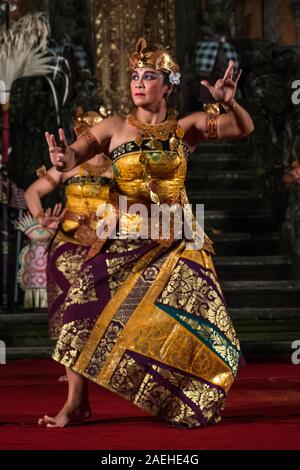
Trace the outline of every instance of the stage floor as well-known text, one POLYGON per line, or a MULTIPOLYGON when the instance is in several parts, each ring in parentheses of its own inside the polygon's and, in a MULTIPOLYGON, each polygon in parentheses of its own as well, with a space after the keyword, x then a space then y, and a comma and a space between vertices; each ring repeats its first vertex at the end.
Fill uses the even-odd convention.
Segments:
POLYGON ((193 430, 177 429, 168 425, 154 417, 147 415, 129 402, 94 384, 91 385, 91 403, 93 411, 92 419, 84 424, 63 429, 40 428, 36 425, 38 417, 58 411, 65 399, 67 387, 66 383, 58 381, 58 377, 64 372, 63 368, 51 360, 23 360, 0 366, 0 449, 98 449, 121 450, 180 449, 207 450, 220 449, 300 449, 300 366, 286 364, 251 364, 242 368, 228 398, 221 424, 193 430))

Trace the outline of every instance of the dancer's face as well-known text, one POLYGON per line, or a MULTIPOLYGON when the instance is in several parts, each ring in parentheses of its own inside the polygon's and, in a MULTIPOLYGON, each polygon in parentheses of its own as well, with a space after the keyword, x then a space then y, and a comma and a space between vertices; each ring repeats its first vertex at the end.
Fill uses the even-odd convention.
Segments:
POLYGON ((169 90, 171 85, 166 84, 164 76, 162 72, 149 68, 137 68, 132 72, 131 83, 131 92, 134 104, 137 106, 144 106, 156 104, 159 104, 169 90))

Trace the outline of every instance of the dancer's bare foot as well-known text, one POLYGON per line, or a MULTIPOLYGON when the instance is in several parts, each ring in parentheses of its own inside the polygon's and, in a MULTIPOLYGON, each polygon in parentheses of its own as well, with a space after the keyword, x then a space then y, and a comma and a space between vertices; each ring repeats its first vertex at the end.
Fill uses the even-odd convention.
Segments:
POLYGON ((47 427, 51 428, 62 428, 70 424, 80 423, 90 418, 92 414, 91 409, 88 402, 85 403, 81 402, 78 406, 73 406, 66 402, 64 406, 61 410, 55 417, 51 417, 46 415, 38 420, 38 425, 47 427))

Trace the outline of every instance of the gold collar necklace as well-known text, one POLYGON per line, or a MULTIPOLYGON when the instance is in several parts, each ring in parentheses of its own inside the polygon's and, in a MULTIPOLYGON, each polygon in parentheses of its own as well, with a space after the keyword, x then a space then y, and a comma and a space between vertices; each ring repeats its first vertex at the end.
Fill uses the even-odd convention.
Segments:
POLYGON ((168 111, 167 115, 166 120, 160 123, 154 124, 147 124, 143 123, 138 119, 137 114, 137 108, 135 108, 128 117, 128 122, 133 126, 137 128, 138 134, 135 140, 136 143, 139 147, 144 139, 157 139, 163 141, 168 140, 169 136, 174 133, 178 126, 177 117, 178 114, 176 110, 172 110, 168 111))

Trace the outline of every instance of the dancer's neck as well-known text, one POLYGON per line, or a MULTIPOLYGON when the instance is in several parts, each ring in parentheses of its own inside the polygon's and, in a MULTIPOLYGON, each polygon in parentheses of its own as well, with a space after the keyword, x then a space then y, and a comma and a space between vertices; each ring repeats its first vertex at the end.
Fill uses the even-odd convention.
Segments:
POLYGON ((163 122, 166 118, 167 114, 167 110, 165 102, 164 103, 164 99, 160 104, 154 105, 148 108, 142 107, 137 108, 136 116, 138 120, 145 124, 149 124, 154 125, 163 122))

